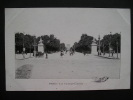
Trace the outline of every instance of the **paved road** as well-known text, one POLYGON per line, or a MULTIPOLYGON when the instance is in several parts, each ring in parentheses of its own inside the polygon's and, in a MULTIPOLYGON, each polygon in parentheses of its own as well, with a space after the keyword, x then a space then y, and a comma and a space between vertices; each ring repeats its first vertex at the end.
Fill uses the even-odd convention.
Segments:
POLYGON ((114 79, 119 78, 120 66, 120 60, 116 59, 109 59, 103 58, 96 56, 90 54, 85 56, 83 54, 79 53, 76 52, 75 55, 71 56, 68 54, 66 54, 62 57, 60 57, 60 53, 49 54, 48 57, 48 59, 45 59, 45 57, 41 58, 33 58, 22 60, 16 60, 16 68, 17 68, 25 64, 29 64, 33 65, 33 68, 31 74, 31 78, 36 79, 84 79, 93 78, 98 76, 99 77, 107 76, 114 79))

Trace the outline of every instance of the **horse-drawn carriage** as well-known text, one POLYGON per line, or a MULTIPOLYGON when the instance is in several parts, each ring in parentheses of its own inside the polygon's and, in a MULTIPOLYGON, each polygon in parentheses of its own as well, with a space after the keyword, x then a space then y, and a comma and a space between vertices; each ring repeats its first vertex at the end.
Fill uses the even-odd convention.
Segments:
POLYGON ((86 55, 90 54, 92 52, 88 51, 83 51, 83 54, 86 55))
POLYGON ((44 53, 40 52, 37 52, 36 55, 36 57, 43 57, 44 53))

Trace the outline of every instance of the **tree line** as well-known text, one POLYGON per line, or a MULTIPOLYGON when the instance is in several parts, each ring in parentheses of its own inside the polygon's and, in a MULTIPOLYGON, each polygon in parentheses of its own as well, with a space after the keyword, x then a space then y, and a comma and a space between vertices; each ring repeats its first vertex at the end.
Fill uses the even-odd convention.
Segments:
MULTIPOLYGON (((118 48, 118 53, 120 53, 120 49, 121 45, 120 42, 121 44, 120 40, 121 42, 121 37, 119 33, 111 34, 112 33, 105 35, 104 34, 103 39, 100 40, 100 47, 101 52, 107 52, 108 53, 109 52, 109 48, 112 48, 116 53, 118 48)), ((82 34, 80 40, 79 41, 74 43, 72 47, 77 52, 82 52, 80 53, 86 52, 91 53, 91 46, 93 38, 93 37, 86 34, 82 34)), ((96 40, 96 44, 99 45, 99 41, 97 38, 96 40)), ((98 47, 97 45, 97 52, 99 48, 98 47)))
POLYGON ((53 34, 49 35, 43 35, 38 37, 32 36, 28 34, 25 35, 25 34, 19 32, 15 33, 15 52, 17 53, 21 53, 23 52, 23 48, 25 48, 25 52, 28 53, 32 52, 33 54, 34 48, 34 44, 35 46, 36 44, 35 49, 38 50, 37 43, 38 45, 41 38, 43 41, 42 43, 44 44, 44 52, 50 52, 48 53, 52 52, 56 52, 61 50, 65 50, 65 48, 66 48, 64 43, 60 43, 60 40, 55 37, 54 36, 53 34))
POLYGON ((87 34, 82 34, 80 39, 79 42, 75 42, 73 46, 73 47, 76 52, 82 52, 80 53, 87 52, 91 52, 91 46, 93 38, 92 36, 88 36, 87 34))
POLYGON ((109 52, 109 48, 112 48, 116 53, 117 51, 117 47, 118 49, 118 53, 120 53, 121 45, 121 34, 119 33, 111 34, 111 33, 107 35, 104 35, 102 40, 100 40, 101 49, 102 53, 103 51, 108 53, 109 52))
MULTIPOLYGON (((18 33, 15 33, 15 52, 18 53, 22 53, 23 51, 23 47, 25 48, 25 52, 30 53, 28 52, 32 52, 34 51, 34 47, 33 45, 37 45, 39 42, 41 38, 43 41, 44 47, 44 51, 47 52, 57 52, 61 50, 66 50, 65 43, 61 43, 59 39, 56 38, 53 34, 49 35, 43 35, 38 37, 32 36, 28 34, 26 34, 26 35, 20 32, 16 32, 18 33)), ((112 48, 116 53, 118 49, 119 54, 120 53, 121 39, 121 37, 119 33, 111 34, 111 33, 103 36, 103 39, 100 40, 100 46, 101 52, 109 52, 109 48, 112 48)), ((93 38, 94 37, 90 36, 85 33, 86 34, 82 34, 79 41, 74 43, 72 47, 71 48, 75 50, 73 51, 84 53, 82 52, 86 52, 91 53, 91 46, 93 38)), ((99 40, 96 40, 97 45, 99 45, 99 40)), ((38 49, 37 46, 35 46, 36 50, 38 49)), ((98 51, 98 46, 97 49, 98 51)))

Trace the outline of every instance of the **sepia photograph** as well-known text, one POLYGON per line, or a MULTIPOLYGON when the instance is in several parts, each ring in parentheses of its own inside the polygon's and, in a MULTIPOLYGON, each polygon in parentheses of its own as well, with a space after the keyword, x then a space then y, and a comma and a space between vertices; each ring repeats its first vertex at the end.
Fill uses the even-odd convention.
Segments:
MULTIPOLYGON (((74 79, 78 80, 83 79, 87 80, 91 79, 95 83, 102 83, 108 81, 112 79, 118 80, 122 78, 124 74, 121 73, 124 65, 130 71, 130 25, 130 9, 100 8, 5 8, 5 34, 8 41, 5 40, 7 44, 6 49, 7 47, 6 59, 12 58, 7 61, 6 68, 6 75, 13 75, 14 80, 27 79, 25 80, 40 79, 58 79, 56 80, 65 79, 74 79), (10 63, 13 63, 13 66, 11 67, 10 63), (128 64, 126 66, 122 63, 128 64), (12 71, 12 73, 9 72, 12 71)), ((130 72, 127 76, 130 78, 130 72)))

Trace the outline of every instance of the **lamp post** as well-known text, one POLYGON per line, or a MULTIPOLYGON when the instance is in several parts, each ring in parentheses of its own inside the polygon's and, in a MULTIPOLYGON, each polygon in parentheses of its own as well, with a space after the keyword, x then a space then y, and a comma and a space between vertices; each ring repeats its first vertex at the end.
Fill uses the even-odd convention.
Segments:
POLYGON ((104 50, 104 41, 103 44, 103 55, 105 55, 104 50))
POLYGON ((36 57, 36 46, 35 37, 37 36, 34 36, 34 46, 33 44, 34 48, 34 57, 36 57))
POLYGON ((32 39, 34 38, 31 38, 30 41, 30 59, 31 57, 31 47, 33 46, 32 39))
MULTIPOLYGON (((47 46, 45 46, 46 50, 46 60, 48 57, 48 51, 47 46)), ((51 41, 48 40, 46 44, 46 45, 51 41)))
POLYGON ((109 58, 110 56, 110 42, 109 44, 109 58))
POLYGON ((111 33, 110 31, 109 43, 109 58, 110 56, 111 47, 110 49, 111 42, 111 33))
POLYGON ((16 46, 16 35, 15 38, 15 60, 16 58, 16 52, 17 54, 16 49, 17 51, 16 46))
POLYGON ((98 49, 98 54, 99 56, 101 51, 100 48, 100 36, 99 34, 98 41, 99 42, 98 49))
POLYGON ((31 43, 30 45, 30 58, 31 56, 31 43))
POLYGON ((25 52, 24 43, 24 38, 25 34, 23 32, 23 59, 25 59, 24 52, 25 52))
POLYGON ((116 42, 117 48, 117 59, 118 57, 118 41, 116 42))

